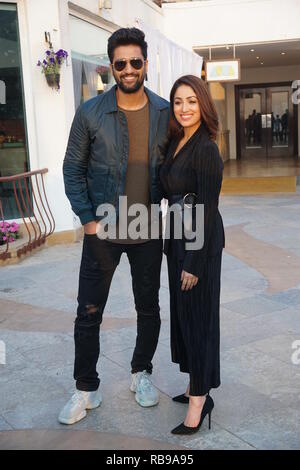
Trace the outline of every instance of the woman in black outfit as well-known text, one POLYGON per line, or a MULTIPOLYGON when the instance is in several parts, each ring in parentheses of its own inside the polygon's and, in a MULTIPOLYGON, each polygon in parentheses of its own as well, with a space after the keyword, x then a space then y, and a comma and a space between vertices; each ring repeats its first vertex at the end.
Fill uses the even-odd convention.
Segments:
POLYGON ((172 434, 191 434, 199 430, 205 416, 209 414, 209 428, 211 414, 214 404, 209 394, 210 389, 220 387, 220 362, 219 347, 220 343, 219 320, 221 263, 222 252, 225 242, 223 223, 218 208, 218 203, 222 180, 223 163, 215 141, 218 128, 218 117, 206 83, 196 76, 189 75, 176 80, 171 92, 170 142, 166 158, 160 170, 160 179, 170 206, 175 202, 183 208, 185 204, 189 203, 187 207, 193 207, 193 227, 195 227, 195 204, 204 204, 204 241, 202 248, 194 250, 186 247, 186 238, 174 238, 174 219, 170 219, 170 237, 165 242, 164 251, 167 255, 170 296, 171 324, 171 347, 172 361, 179 364, 181 372, 189 373, 190 380, 185 394, 173 398, 176 402, 189 403, 187 414, 184 422, 172 430, 172 434))

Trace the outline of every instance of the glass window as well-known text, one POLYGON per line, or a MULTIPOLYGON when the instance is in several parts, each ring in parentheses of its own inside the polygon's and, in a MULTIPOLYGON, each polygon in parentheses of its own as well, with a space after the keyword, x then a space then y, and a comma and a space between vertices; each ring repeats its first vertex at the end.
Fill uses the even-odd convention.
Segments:
MULTIPOLYGON (((17 10, 16 5, 0 3, 0 176, 10 176, 16 174, 25 172, 29 170, 29 163, 26 139, 26 124, 25 119, 21 61, 18 28, 18 23, 17 10)), ((11 183, 4 183, 0 185, 0 196, 5 216, 8 219, 16 217, 18 213, 11 183)))
POLYGON ((109 67, 110 62, 107 53, 107 41, 111 34, 110 32, 106 31, 101 28, 80 19, 74 16, 70 15, 70 30, 71 52, 73 72, 75 102, 76 108, 84 101, 102 93, 113 85, 114 80, 109 67))

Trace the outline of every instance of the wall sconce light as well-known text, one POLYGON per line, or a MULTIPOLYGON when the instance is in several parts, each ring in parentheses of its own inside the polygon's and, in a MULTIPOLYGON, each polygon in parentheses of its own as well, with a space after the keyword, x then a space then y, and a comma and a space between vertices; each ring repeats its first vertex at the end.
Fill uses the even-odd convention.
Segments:
POLYGON ((99 9, 112 9, 112 0, 99 0, 99 5, 98 3, 99 9))
POLYGON ((45 30, 45 41, 49 46, 50 50, 52 48, 52 44, 51 39, 50 32, 46 32, 45 30))

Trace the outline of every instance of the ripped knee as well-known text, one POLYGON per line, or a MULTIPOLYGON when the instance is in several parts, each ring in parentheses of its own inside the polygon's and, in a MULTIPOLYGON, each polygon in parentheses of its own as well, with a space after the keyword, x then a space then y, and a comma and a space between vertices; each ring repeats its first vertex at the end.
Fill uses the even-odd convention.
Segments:
POLYGON ((102 320, 102 313, 99 306, 92 304, 83 304, 78 307, 77 312, 77 316, 75 320, 76 325, 87 326, 93 326, 101 324, 102 320))
POLYGON ((98 311, 98 307, 92 304, 87 304, 89 305, 85 305, 86 311, 87 314, 91 314, 99 312, 98 311))

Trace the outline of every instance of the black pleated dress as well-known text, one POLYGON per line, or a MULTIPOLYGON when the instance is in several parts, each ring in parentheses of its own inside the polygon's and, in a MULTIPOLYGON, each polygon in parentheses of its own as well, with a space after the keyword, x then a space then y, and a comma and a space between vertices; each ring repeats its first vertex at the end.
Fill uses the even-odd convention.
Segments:
POLYGON ((223 223, 218 208, 219 195, 222 182, 223 163, 217 146, 210 138, 205 125, 201 124, 199 128, 174 157, 178 142, 174 140, 170 144, 166 158, 160 169, 160 179, 170 206, 175 195, 184 195, 191 192, 197 194, 197 203, 204 204, 204 246, 198 250, 186 250, 185 239, 175 240, 172 236, 172 226, 170 230, 171 236, 169 240, 165 240, 164 251, 167 256, 170 297, 171 349, 172 362, 179 364, 181 371, 190 374, 190 395, 195 396, 205 395, 212 388, 217 388, 220 384, 220 328, 219 321, 221 264, 222 252, 225 242, 223 223), (181 277, 182 269, 199 277, 197 285, 188 291, 181 291, 181 277))

